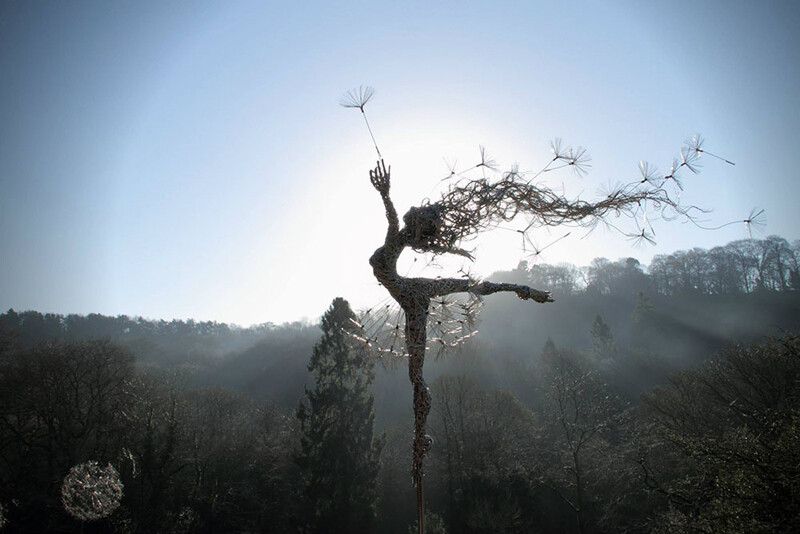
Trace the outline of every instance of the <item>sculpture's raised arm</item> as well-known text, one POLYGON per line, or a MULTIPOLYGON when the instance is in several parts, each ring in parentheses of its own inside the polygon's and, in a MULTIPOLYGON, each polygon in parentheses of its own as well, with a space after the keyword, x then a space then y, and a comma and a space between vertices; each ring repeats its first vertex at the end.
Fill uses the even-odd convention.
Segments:
POLYGON ((387 168, 383 160, 378 161, 375 169, 370 171, 370 180, 373 186, 380 194, 383 201, 388 222, 387 241, 398 234, 399 230, 399 219, 395 208, 390 197, 390 178, 391 166, 387 168))

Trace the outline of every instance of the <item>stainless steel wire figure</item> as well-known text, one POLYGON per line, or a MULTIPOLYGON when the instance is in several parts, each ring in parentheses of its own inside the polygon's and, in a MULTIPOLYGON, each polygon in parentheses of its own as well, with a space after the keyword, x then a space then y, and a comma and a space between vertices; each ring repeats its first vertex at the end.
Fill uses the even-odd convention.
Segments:
MULTIPOLYGON (((438 277, 434 278, 401 276, 396 264, 402 252, 409 248, 417 252, 436 255, 451 254, 473 259, 471 252, 463 248, 464 243, 485 231, 494 229, 521 216, 528 221, 522 236, 539 227, 579 226, 591 229, 601 222, 615 228, 606 218, 623 216, 635 222, 637 230, 631 234, 622 233, 640 241, 652 242, 652 226, 647 213, 655 213, 668 220, 681 217, 694 222, 693 211, 700 208, 681 206, 678 192, 683 187, 677 176, 681 171, 699 172, 698 160, 703 153, 733 164, 702 149, 702 138, 695 136, 688 141, 667 175, 657 176, 655 168, 645 163, 640 164, 642 179, 613 187, 596 201, 569 199, 536 180, 541 174, 558 169, 570 169, 580 176, 585 175, 589 167, 589 156, 583 148, 564 147, 559 139, 551 144, 553 157, 544 168, 535 173, 522 173, 516 168, 501 174, 482 146, 480 162, 463 172, 457 172, 453 166, 445 180, 449 184, 439 200, 412 207, 403 215, 402 224, 391 198, 391 167, 385 164, 370 129, 370 134, 380 159, 369 173, 370 183, 382 199, 388 224, 384 242, 369 259, 375 277, 401 308, 404 316, 403 336, 413 391, 414 431, 411 473, 417 493, 419 534, 423 534, 424 502, 423 486, 424 460, 433 443, 425 427, 431 406, 431 396, 423 376, 429 328, 433 327, 436 305, 444 306, 448 295, 465 294, 478 299, 497 292, 513 292, 521 299, 544 303, 553 301, 549 292, 523 285, 479 280, 467 275, 459 278, 438 277), (480 171, 480 177, 474 179, 466 175, 471 171, 480 171)), ((360 109, 369 128, 363 106, 374 96, 374 90, 361 88, 349 93, 342 101, 342 106, 360 109)), ((400 322, 395 320, 390 351, 394 353, 395 343, 399 338, 400 322)), ((360 339, 370 346, 375 339, 367 333, 360 339)))

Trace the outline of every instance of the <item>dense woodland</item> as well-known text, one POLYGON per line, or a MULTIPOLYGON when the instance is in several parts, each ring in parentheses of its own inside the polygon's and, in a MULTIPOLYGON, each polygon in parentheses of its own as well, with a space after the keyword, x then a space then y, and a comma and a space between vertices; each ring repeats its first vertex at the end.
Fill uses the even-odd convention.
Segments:
MULTIPOLYGON (((506 294, 486 299, 476 335, 459 350, 425 364, 434 401, 430 424, 434 442, 426 467, 427 531, 456 533, 795 532, 800 530, 800 359, 800 265, 800 243, 773 236, 655 257, 647 268, 634 259, 596 259, 588 266, 529 264, 490 277, 553 291, 555 303, 531 305, 506 294)), ((359 351, 344 334, 353 316, 345 300, 335 300, 318 325, 296 323, 242 328, 219 323, 13 311, 0 315, 0 528, 12 532, 408 532, 416 513, 410 476, 411 392, 402 359, 376 359, 359 351)))

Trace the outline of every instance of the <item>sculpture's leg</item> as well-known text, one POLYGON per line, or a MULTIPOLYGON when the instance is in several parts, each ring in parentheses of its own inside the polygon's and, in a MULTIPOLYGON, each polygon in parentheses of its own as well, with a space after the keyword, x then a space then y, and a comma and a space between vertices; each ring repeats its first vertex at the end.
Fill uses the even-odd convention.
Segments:
POLYGON ((406 311, 406 342, 409 353, 409 377, 413 385, 414 407, 414 432, 412 467, 412 479, 417 491, 418 519, 419 533, 423 533, 424 504, 423 495, 424 457, 430 448, 432 441, 430 436, 426 434, 426 422, 431 406, 431 396, 423 376, 423 370, 426 342, 426 307, 406 311))

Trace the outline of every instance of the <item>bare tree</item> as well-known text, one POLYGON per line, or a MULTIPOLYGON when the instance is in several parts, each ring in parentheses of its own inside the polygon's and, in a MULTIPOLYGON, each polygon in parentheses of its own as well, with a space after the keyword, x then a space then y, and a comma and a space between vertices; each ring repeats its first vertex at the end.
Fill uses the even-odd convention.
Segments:
MULTIPOLYGON (((589 530, 589 519, 587 511, 598 497, 596 489, 612 471, 604 467, 613 449, 610 442, 614 434, 618 434, 625 425, 625 403, 612 392, 597 369, 580 354, 556 350, 545 350, 543 357, 545 379, 549 384, 549 405, 545 411, 549 425, 542 482, 556 493, 575 514, 577 531, 582 534, 589 530)), ((609 497, 604 504, 606 509, 612 509, 615 505, 609 497)), ((592 328, 594 334, 598 321, 592 328)))
MULTIPOLYGON (((370 133, 380 160, 369 174, 371 183, 382 199, 388 224, 385 240, 369 260, 376 278, 385 287, 405 314, 404 339, 408 356, 409 376, 413 386, 414 424, 412 479, 417 491, 419 532, 423 533, 423 460, 433 441, 426 432, 426 422, 431 406, 431 396, 423 376, 428 327, 440 322, 431 312, 438 299, 461 292, 478 298, 500 292, 513 292, 521 299, 544 303, 553 301, 549 292, 518 284, 477 280, 467 275, 460 277, 406 277, 398 274, 397 263, 402 252, 407 249, 436 256, 448 254, 472 259, 471 253, 462 246, 481 233, 518 218, 526 218, 528 225, 521 232, 524 242, 532 243, 528 235, 534 228, 576 225, 591 228, 601 222, 616 228, 608 219, 610 215, 623 216, 634 222, 635 230, 623 233, 636 242, 652 242, 654 233, 648 216, 655 213, 666 219, 681 217, 693 219, 692 211, 698 208, 681 206, 676 191, 683 188, 678 175, 685 170, 695 173, 699 170, 698 160, 704 152, 702 138, 696 135, 687 142, 667 173, 661 175, 648 163, 640 163, 641 177, 629 183, 610 188, 600 200, 590 201, 569 198, 554 191, 538 180, 544 173, 560 169, 571 169, 580 175, 587 174, 590 159, 582 147, 564 147, 558 138, 551 143, 553 158, 537 173, 525 173, 516 168, 500 174, 481 146, 481 162, 463 172, 451 169, 449 186, 438 201, 410 208, 403 217, 403 226, 390 196, 391 167, 385 165, 370 127, 370 133), (482 170, 480 178, 468 177, 465 172, 482 170), (486 171, 500 175, 495 179, 487 178, 486 171)), ((349 93, 342 101, 342 106, 359 109, 367 122, 364 107, 375 93, 370 87, 349 93)), ((367 334, 363 340, 372 341, 367 334)))

